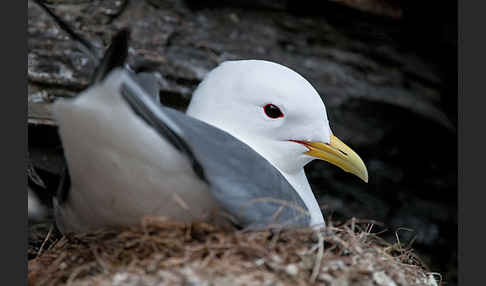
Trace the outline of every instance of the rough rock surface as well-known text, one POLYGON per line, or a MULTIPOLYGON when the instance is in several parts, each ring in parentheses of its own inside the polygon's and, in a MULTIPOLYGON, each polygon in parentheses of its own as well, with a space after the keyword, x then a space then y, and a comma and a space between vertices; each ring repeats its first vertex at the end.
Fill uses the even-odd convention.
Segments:
MULTIPOLYGON (((441 272, 448 285, 455 285, 457 258, 457 146, 456 118, 457 84, 455 6, 434 7, 426 3, 415 6, 407 1, 392 1, 400 12, 387 17, 356 10, 335 2, 360 2, 356 1, 331 1, 305 5, 300 1, 210 1, 203 5, 196 1, 111 1, 59 1, 51 0, 53 10, 102 50, 108 45, 112 35, 126 25, 132 29, 131 60, 139 57, 161 64, 161 101, 182 110, 186 106, 194 89, 208 71, 223 61, 233 59, 264 59, 279 62, 299 72, 314 85, 325 101, 333 132, 360 154, 368 167, 370 182, 366 185, 355 178, 323 162, 313 162, 306 169, 313 188, 324 210, 325 216, 337 219, 356 217, 375 220, 397 229, 400 239, 406 241, 415 238, 414 246, 434 271, 441 272), (400 226, 414 231, 401 230, 400 226)), ((49 105, 55 97, 72 96, 87 86, 94 63, 35 3, 28 1, 28 49, 29 153, 34 166, 47 180, 48 187, 53 184, 62 164, 62 154, 49 111, 49 105)))

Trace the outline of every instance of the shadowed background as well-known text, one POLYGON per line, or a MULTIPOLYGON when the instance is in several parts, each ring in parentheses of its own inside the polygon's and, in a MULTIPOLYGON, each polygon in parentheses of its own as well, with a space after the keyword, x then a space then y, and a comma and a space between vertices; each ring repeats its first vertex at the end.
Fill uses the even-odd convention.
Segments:
MULTIPOLYGON (((131 27, 130 59, 141 58, 160 64, 161 101, 165 104, 184 110, 194 89, 207 72, 223 61, 235 59, 262 59, 274 61, 289 67, 301 74, 316 88, 324 100, 333 132, 357 152, 368 166, 370 180, 368 185, 322 161, 313 162, 306 167, 309 180, 327 220, 343 220, 350 217, 375 220, 398 232, 401 242, 413 241, 412 245, 434 272, 440 272, 449 286, 457 284, 457 2, 449 1, 437 5, 416 1, 369 0, 363 1, 344 0, 330 1, 278 1, 264 0, 242 1, 99 1, 53 1, 48 1, 55 12, 102 50, 109 44, 112 35, 123 27, 131 27)), ((95 64, 34 2, 28 1, 28 69, 29 155, 31 163, 49 189, 55 188, 62 165, 62 150, 50 113, 50 103, 57 97, 69 97, 86 88, 95 64)), ((49 194, 37 186, 30 186, 36 189, 44 202, 49 203, 49 194)), ((388 239, 395 240, 394 232, 388 232, 388 239)))

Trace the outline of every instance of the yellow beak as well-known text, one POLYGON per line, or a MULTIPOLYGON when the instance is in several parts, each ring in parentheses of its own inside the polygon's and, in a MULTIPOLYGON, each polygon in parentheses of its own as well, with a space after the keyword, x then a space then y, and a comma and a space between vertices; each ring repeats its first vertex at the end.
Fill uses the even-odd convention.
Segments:
POLYGON ((367 169, 361 158, 349 147, 331 133, 330 144, 319 142, 299 141, 295 140, 295 142, 305 145, 309 150, 306 154, 328 162, 339 167, 345 171, 353 174, 357 176, 367 183, 368 181, 368 174, 367 169))

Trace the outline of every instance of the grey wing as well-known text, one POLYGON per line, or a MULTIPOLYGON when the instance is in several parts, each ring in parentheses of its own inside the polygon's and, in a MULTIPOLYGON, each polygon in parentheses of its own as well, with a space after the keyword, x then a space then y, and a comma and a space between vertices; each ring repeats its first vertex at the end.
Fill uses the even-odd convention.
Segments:
POLYGON ((211 187, 212 194, 225 210, 235 217, 242 226, 253 228, 264 228, 268 226, 310 226, 310 214, 302 199, 279 171, 264 158, 247 145, 224 131, 174 110, 167 108, 162 109, 176 122, 183 132, 184 137, 193 150, 196 157, 200 161, 211 187))
POLYGON ((160 103, 160 93, 159 95, 160 89, 159 82, 156 76, 151 72, 141 72, 139 73, 135 73, 135 79, 139 84, 147 93, 149 95, 154 99, 155 103, 160 103))
POLYGON ((280 172, 265 159, 244 143, 224 131, 172 109, 160 106, 129 76, 122 86, 122 96, 135 113, 163 137, 170 142, 191 161, 195 172, 202 179, 210 184, 211 193, 221 206, 234 218, 236 223, 245 227, 256 228, 263 228, 269 226, 309 226, 310 216, 303 201, 280 172))
POLYGON ((162 110, 160 104, 153 99, 146 91, 146 89, 142 88, 130 73, 126 72, 127 77, 120 90, 122 97, 137 115, 156 131, 159 134, 166 139, 178 150, 188 158, 196 175, 203 181, 207 182, 203 169, 203 168, 193 153, 191 148, 182 137, 182 133, 177 124, 166 115, 162 110))

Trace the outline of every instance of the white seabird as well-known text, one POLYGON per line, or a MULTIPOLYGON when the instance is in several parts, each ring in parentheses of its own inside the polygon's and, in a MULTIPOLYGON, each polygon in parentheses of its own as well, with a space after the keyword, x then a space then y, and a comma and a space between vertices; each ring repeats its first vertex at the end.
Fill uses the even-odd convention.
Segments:
POLYGON ((225 62, 210 72, 196 89, 187 110, 187 114, 226 131, 251 147, 279 170, 303 200, 311 216, 311 225, 324 224, 323 217, 305 174, 303 166, 315 159, 321 159, 336 165, 349 172, 353 173, 367 182, 368 178, 366 167, 357 154, 331 133, 325 105, 318 93, 309 82, 296 72, 280 64, 262 60, 239 60, 225 62), (266 111, 270 107, 275 111, 279 116, 272 116, 266 111))
POLYGON ((137 224, 144 215, 161 216, 184 221, 209 220, 221 213, 229 214, 233 222, 244 227, 262 228, 270 225, 293 226, 307 226, 324 225, 324 219, 304 173, 303 166, 314 159, 323 159, 367 181, 368 177, 366 168, 359 156, 332 134, 323 102, 314 88, 299 74, 279 64, 255 60, 225 62, 209 73, 196 90, 186 114, 158 105, 137 80, 135 75, 120 67, 126 55, 126 37, 115 39, 102 62, 97 82, 73 99, 60 99, 55 102, 53 112, 58 125, 68 167, 70 183, 68 191, 60 192, 55 201, 56 222, 62 232, 81 231, 108 226, 125 226, 137 224))

